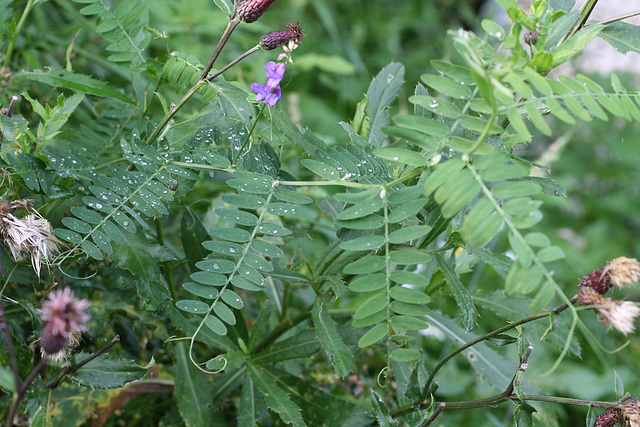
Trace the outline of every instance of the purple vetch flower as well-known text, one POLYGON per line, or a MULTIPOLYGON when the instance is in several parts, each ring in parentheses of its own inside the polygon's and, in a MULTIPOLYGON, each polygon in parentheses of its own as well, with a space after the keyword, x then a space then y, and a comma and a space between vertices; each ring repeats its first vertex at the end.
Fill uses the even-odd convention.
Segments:
POLYGON ((266 70, 265 75, 268 79, 266 84, 262 85, 258 83, 252 83, 250 86, 252 91, 257 93, 255 100, 258 102, 264 100, 267 105, 273 107, 281 98, 281 89, 279 84, 283 77, 286 65, 283 63, 277 63, 273 61, 269 61, 263 68, 266 70))

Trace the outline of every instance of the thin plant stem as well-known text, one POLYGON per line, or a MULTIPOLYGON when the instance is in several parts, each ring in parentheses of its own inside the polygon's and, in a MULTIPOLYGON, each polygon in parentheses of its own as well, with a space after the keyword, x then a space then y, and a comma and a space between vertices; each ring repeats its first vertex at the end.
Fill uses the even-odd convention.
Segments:
POLYGON ((18 37, 35 2, 35 0, 28 0, 24 10, 12 36, 10 39, 7 47, 5 59, 3 64, 4 68, 8 66, 15 46, 15 43, 18 37))
POLYGON ((120 336, 116 335, 112 340, 100 349, 85 359, 80 362, 76 364, 65 367, 59 375, 47 385, 49 388, 54 389, 58 387, 62 381, 67 375, 75 373, 79 369, 85 365, 98 357, 104 353, 120 341, 120 336))
POLYGON ((586 25, 582 28, 588 28, 594 25, 605 25, 633 17, 640 15, 640 10, 638 11, 632 12, 612 18, 605 20, 603 20, 593 24, 586 25))
POLYGON ((253 123, 251 128, 246 137, 245 141, 238 151, 237 155, 235 157, 232 162, 232 165, 236 165, 235 164, 242 153, 242 152, 248 143, 250 139, 251 135, 252 135, 259 120, 266 107, 266 103, 263 103, 261 108, 258 113, 253 123))
POLYGON ((260 49, 260 45, 258 44, 241 55, 232 61, 224 67, 212 75, 205 79, 210 82, 217 77, 250 55, 254 53, 260 49))
POLYGON ((199 81, 205 80, 207 77, 223 48, 229 39, 231 34, 240 22, 238 18, 235 17, 230 19, 213 53, 198 80, 199 81))
POLYGON ((6 423, 6 427, 13 427, 13 422, 19 406, 28 388, 39 373, 46 365, 47 359, 43 357, 34 368, 29 375, 22 384, 16 384, 17 391, 13 401, 9 409, 9 412, 6 423))
POLYGON ((559 46, 564 42, 571 37, 581 29, 582 29, 589 18, 598 1, 599 0, 588 0, 581 6, 581 15, 572 28, 566 33, 558 44, 559 46))
MULTIPOLYGON (((481 336, 463 345, 450 353, 443 359, 436 366, 431 372, 424 386, 420 401, 425 401, 430 387, 437 372, 452 358, 463 351, 472 346, 499 334, 505 332, 523 324, 549 316, 553 314, 558 314, 570 306, 565 303, 549 311, 542 312, 519 320, 481 336)), ((569 301, 574 302, 576 297, 574 297, 569 301)))

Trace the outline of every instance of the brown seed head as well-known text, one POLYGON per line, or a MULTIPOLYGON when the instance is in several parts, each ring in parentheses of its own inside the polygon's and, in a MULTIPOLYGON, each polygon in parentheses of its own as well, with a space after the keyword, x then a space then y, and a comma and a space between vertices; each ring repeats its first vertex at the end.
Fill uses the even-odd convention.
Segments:
POLYGON ((636 259, 623 257, 620 257, 608 262, 605 268, 605 270, 610 277, 612 284, 619 287, 629 286, 637 282, 640 278, 640 264, 636 259))
POLYGON ((629 398, 619 407, 622 413, 623 418, 626 426, 631 427, 640 427, 640 399, 636 398, 629 398))
POLYGON ((241 21, 246 23, 250 23, 254 22, 259 19, 262 15, 272 4, 276 0, 243 0, 238 4, 237 9, 237 15, 241 21))
POLYGON ((605 325, 614 327, 626 335, 635 331, 634 321, 640 314, 640 308, 634 302, 614 300, 603 296, 594 289, 589 287, 580 287, 578 290, 578 296, 577 301, 580 306, 594 306, 593 309, 599 314, 601 322, 605 325))

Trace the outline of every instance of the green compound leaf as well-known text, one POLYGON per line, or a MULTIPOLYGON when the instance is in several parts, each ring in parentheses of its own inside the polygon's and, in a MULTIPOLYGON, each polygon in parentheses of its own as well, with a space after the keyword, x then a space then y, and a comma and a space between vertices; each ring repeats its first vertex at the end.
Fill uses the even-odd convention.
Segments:
POLYGON ((442 256, 436 253, 434 255, 439 267, 443 274, 461 311, 461 317, 463 325, 467 331, 471 331, 474 327, 477 320, 478 314, 471 296, 468 291, 461 282, 454 270, 446 263, 442 256))
POLYGON ((402 349, 396 349, 392 351, 390 355, 391 359, 400 362, 405 362, 410 361, 419 360, 422 354, 417 350, 400 348, 402 349))
POLYGON ((341 337, 334 322, 320 298, 316 298, 313 309, 312 316, 318 339, 336 372, 340 377, 345 377, 351 372, 353 363, 353 357, 341 337))

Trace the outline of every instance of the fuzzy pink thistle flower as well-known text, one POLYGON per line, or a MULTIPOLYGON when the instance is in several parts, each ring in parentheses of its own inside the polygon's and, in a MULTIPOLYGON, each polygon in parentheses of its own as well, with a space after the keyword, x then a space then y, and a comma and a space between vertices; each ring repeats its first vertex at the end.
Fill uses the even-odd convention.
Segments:
POLYGON ((67 350, 76 346, 79 342, 80 332, 86 330, 84 323, 89 320, 89 315, 84 312, 90 306, 89 301, 85 299, 79 300, 75 299, 73 291, 67 287, 61 290, 51 292, 49 299, 44 302, 41 310, 41 319, 45 325, 42 332, 40 340, 41 346, 44 354, 50 358, 57 359, 65 359, 67 350))

